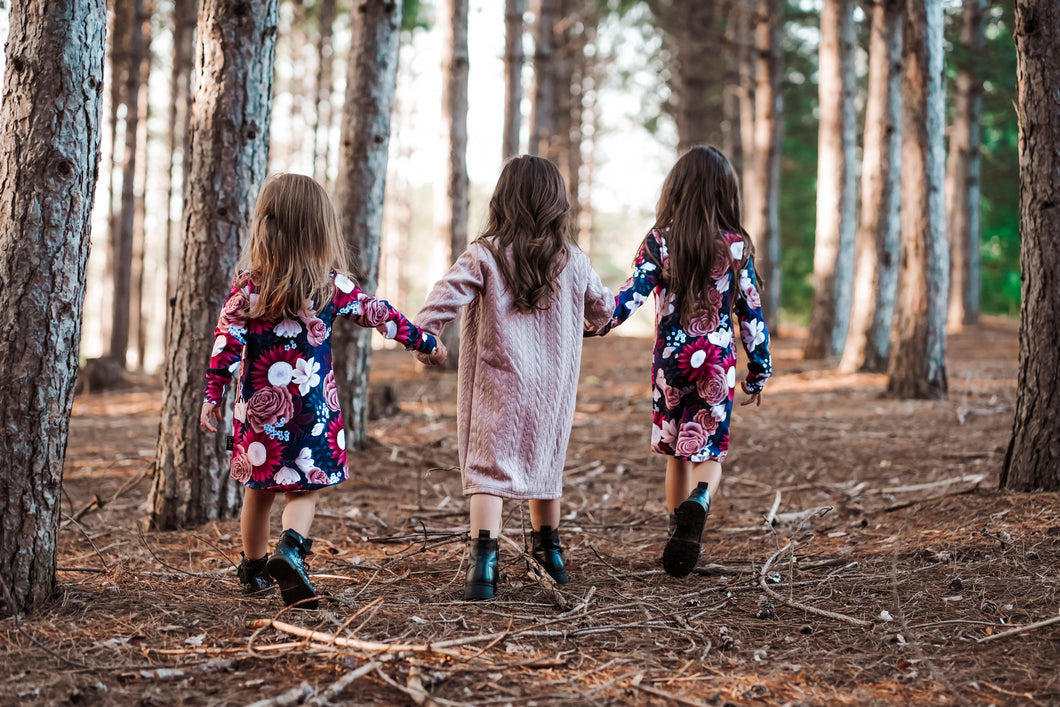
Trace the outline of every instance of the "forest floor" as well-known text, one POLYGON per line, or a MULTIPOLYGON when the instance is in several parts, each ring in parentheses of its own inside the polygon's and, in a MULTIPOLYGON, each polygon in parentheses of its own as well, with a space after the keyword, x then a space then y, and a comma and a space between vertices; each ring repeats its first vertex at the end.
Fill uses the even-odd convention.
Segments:
POLYGON ((663 574, 659 561, 666 534, 661 458, 649 452, 651 341, 618 337, 587 341, 576 417, 568 455, 562 532, 573 581, 559 590, 528 572, 524 554, 529 519, 523 504, 508 502, 497 600, 462 602, 466 519, 455 450, 455 373, 428 372, 402 351, 375 352, 372 384, 394 386, 400 410, 371 424, 368 448, 351 455, 352 479, 322 496, 311 573, 327 597, 318 611, 284 611, 279 599, 244 599, 233 571, 240 547, 237 521, 216 522, 180 533, 142 530, 161 401, 158 381, 75 399, 65 473, 57 599, 32 617, 0 621, 0 704, 178 705, 313 704, 654 705, 1060 705, 1060 622, 1037 626, 1060 611, 1060 494, 1010 494, 996 490, 1016 401, 1017 327, 1011 320, 990 320, 949 340, 949 400, 936 402, 884 399, 884 376, 838 374, 822 362, 803 362, 798 331, 775 340, 775 370, 760 409, 736 406, 731 452, 705 534, 705 554, 694 574, 680 581, 663 574))

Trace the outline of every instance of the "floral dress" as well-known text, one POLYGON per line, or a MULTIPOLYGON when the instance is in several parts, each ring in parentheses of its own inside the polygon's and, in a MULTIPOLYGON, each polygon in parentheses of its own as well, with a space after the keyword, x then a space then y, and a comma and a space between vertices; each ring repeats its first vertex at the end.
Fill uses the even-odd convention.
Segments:
POLYGON ((215 341, 206 375, 205 402, 217 405, 223 401, 225 386, 238 371, 239 375, 234 413, 234 439, 231 476, 248 487, 279 492, 312 490, 342 482, 348 477, 344 428, 332 363, 331 334, 335 315, 346 317, 362 327, 375 327, 385 336, 403 343, 406 348, 430 354, 436 347, 436 339, 417 328, 385 301, 368 295, 346 276, 332 273, 335 290, 332 301, 316 316, 308 306, 294 319, 245 319, 242 314, 256 297, 252 283, 234 285, 225 302, 215 332, 215 341))
POLYGON ((626 320, 654 291, 657 300, 656 333, 652 368, 653 404, 652 451, 697 463, 710 459, 723 461, 728 451, 730 418, 736 381, 734 329, 730 311, 739 322, 742 344, 748 358, 747 392, 760 392, 772 371, 768 331, 763 317, 752 259, 739 269, 744 247, 742 236, 723 232, 724 247, 719 247, 711 276, 715 283, 705 299, 693 304, 696 308, 687 328, 681 326, 681 303, 667 292, 669 259, 665 232, 653 229, 637 254, 633 273, 620 290, 611 322, 598 333, 602 334, 626 320), (733 287, 734 266, 739 268, 737 287, 733 287))

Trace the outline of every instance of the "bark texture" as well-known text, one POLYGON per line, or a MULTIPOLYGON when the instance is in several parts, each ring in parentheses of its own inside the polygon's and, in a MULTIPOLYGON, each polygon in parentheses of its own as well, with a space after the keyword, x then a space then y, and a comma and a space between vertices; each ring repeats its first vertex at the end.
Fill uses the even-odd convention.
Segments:
POLYGON ((1060 326, 1060 0, 1017 0, 1015 7, 1015 34, 1018 68, 1021 240, 1021 268, 1022 272, 1019 367, 1016 408, 1012 436, 1001 475, 1002 489, 1060 491, 1060 372, 1057 361, 1060 326))
MULTIPOLYGON (((356 258, 359 253, 359 284, 367 293, 374 293, 377 285, 380 255, 380 234, 389 146, 391 115, 395 91, 402 12, 402 0, 363 0, 355 9, 359 21, 354 24, 347 71, 345 102, 342 115, 335 200, 351 253, 356 258)), ((340 392, 348 446, 362 444, 365 438, 368 378, 371 352, 370 340, 373 330, 347 326, 335 331, 335 371, 341 382, 340 392)))
POLYGON ((330 163, 329 135, 332 123, 331 98, 334 57, 333 44, 333 29, 336 13, 336 0, 322 0, 319 4, 319 31, 317 47, 318 63, 315 87, 315 108, 313 122, 314 165, 313 176, 318 182, 327 183, 330 163))
POLYGON ((855 80, 853 54, 855 37, 852 0, 825 0, 821 16, 821 38, 819 66, 820 115, 817 190, 817 221, 814 252, 814 297, 804 355, 808 358, 821 358, 839 354, 842 350, 849 324, 854 255, 854 239, 856 227, 856 190, 854 159, 856 145, 854 99, 855 80))
MULTIPOLYGON (((199 415, 203 398, 203 380, 219 312, 234 275, 235 267, 260 184, 266 175, 271 93, 279 0, 247 1, 202 0, 196 34, 196 85, 190 127, 191 150, 183 225, 183 251, 166 334, 167 361, 163 383, 163 405, 151 499, 151 521, 155 528, 171 529, 234 516, 238 508, 239 486, 228 477, 230 454, 225 450, 225 434, 210 435, 199 430, 199 415)), ((226 409, 225 430, 230 424, 231 409, 226 409)))
POLYGON ((19 614, 41 607, 54 592, 63 464, 78 360, 92 207, 99 163, 106 20, 104 0, 22 0, 11 9, 0 123, 0 298, 0 356, 6 373, 0 378, 0 575, 3 579, 0 614, 19 614))
POLYGON ((904 398, 943 399, 947 391, 945 359, 947 298, 949 269, 945 221, 944 184, 944 109, 942 0, 906 0, 903 12, 903 98, 901 192, 901 255, 895 317, 895 343, 888 369, 887 395, 904 398))
POLYGON ((524 5, 523 0, 506 0, 505 23, 505 103, 502 155, 502 160, 518 155, 520 142, 522 88, 521 73, 524 61, 523 44, 524 23, 523 18, 524 5))
POLYGON ((885 372, 888 362, 898 264, 901 143, 901 0, 882 0, 872 5, 869 54, 868 92, 865 113, 861 184, 861 214, 855 241, 855 274, 850 327, 839 368, 845 371, 885 372))

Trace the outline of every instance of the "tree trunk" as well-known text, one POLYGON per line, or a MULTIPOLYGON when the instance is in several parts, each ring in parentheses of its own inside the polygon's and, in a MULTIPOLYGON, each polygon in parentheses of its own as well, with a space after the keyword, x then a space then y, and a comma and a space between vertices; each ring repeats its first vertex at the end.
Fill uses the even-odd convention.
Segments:
POLYGON ((999 481, 1002 489, 1060 491, 1060 415, 1056 415, 1060 393, 1060 366, 1057 362, 1056 332, 1060 331, 1060 286, 1056 283, 1060 267, 1060 210, 1057 206, 1057 196, 1060 192, 1060 111, 1057 107, 1060 84, 1060 0, 1017 0, 1015 4, 1015 40, 1017 53, 1020 174, 1021 254, 1022 273, 1019 366, 1016 407, 1012 435, 999 481))
POLYGON ((780 260, 779 196, 782 112, 779 30, 782 22, 783 4, 780 0, 759 0, 753 32, 755 64, 753 70, 755 85, 752 94, 754 102, 750 153, 744 153, 744 161, 748 168, 744 170, 745 227, 756 246, 756 265, 763 308, 770 330, 776 332, 780 295, 781 270, 780 260))
POLYGON ((821 36, 819 70, 820 121, 819 134, 817 218, 814 252, 814 298, 804 354, 805 358, 821 358, 838 354, 842 351, 849 324, 856 224, 856 187, 854 165, 856 142, 854 100, 854 51, 855 31, 852 0, 825 0, 821 16, 821 36))
MULTIPOLYGON (((335 201, 352 255, 359 253, 360 285, 366 292, 373 293, 377 283, 379 263, 380 235, 389 145, 391 113, 395 91, 402 12, 402 0, 364 0, 358 8, 358 22, 354 25, 347 71, 345 101, 342 116, 335 201)), ((368 373, 370 364, 372 329, 348 326, 335 330, 335 371, 344 384, 340 388, 346 425, 347 447, 363 444, 366 434, 368 373)))
POLYGON ((861 185, 862 195, 860 222, 856 237, 856 269, 850 330, 839 369, 845 371, 885 372, 888 362, 898 262, 901 137, 901 0, 883 0, 872 5, 869 56, 868 94, 865 112, 861 185))
POLYGON ((336 0, 321 0, 319 7, 319 23, 318 62, 315 93, 316 110, 314 111, 313 124, 314 163, 313 178, 322 183, 327 183, 330 153, 329 144, 329 136, 331 124, 331 102, 333 63, 333 28, 336 12, 336 0))
POLYGON ((979 318, 980 285, 979 270, 980 220, 980 117, 982 106, 983 79, 977 70, 985 43, 984 36, 985 0, 964 0, 961 22, 960 43, 946 181, 947 218, 950 253, 950 294, 948 312, 948 329, 958 331, 966 324, 975 324, 979 318))
POLYGON ((92 207, 99 163, 106 21, 104 0, 23 0, 11 7, 0 117, 0 282, 0 356, 6 372, 0 379, 0 495, 0 572, 5 590, 0 595, 0 615, 18 615, 40 607, 54 595, 56 568, 56 545, 59 527, 62 474, 78 358, 92 207))
POLYGON ((891 396, 905 398, 943 399, 947 391, 945 360, 947 298, 949 269, 945 222, 944 178, 944 110, 942 0, 906 0, 903 15, 903 88, 901 191, 901 256, 895 318, 895 346, 889 362, 887 392, 891 396))
POLYGON ((133 241, 131 265, 130 314, 130 338, 136 354, 135 364, 138 370, 144 370, 147 341, 147 315, 145 303, 145 256, 147 245, 145 233, 148 141, 148 126, 150 117, 149 86, 152 53, 151 49, 152 33, 151 16, 153 12, 153 2, 147 1, 144 7, 144 12, 140 19, 142 26, 142 51, 137 62, 137 68, 140 74, 136 144, 135 175, 133 201, 133 222, 132 227, 133 241))
POLYGON ((528 152, 557 162, 560 151, 556 141, 557 129, 556 63, 555 46, 556 0, 538 0, 536 18, 534 66, 534 86, 532 96, 531 127, 528 152))
MULTIPOLYGON (((225 450, 225 434, 203 435, 199 426, 205 369, 219 312, 232 281, 244 233, 248 226, 257 192, 266 174, 271 93, 279 0, 234 3, 223 0, 202 0, 197 29, 196 68, 197 83, 190 127, 190 158, 183 223, 183 253, 166 334, 167 361, 163 383, 163 404, 151 500, 151 521, 155 528, 172 529, 236 515, 240 488, 228 478, 230 454, 225 450)), ((227 409, 224 429, 228 427, 231 411, 227 409)))
MULTIPOLYGON (((444 197, 436 199, 435 228, 439 241, 447 245, 448 264, 453 264, 468 246, 468 229, 469 181, 466 167, 468 95, 468 0, 444 0, 439 7, 443 38, 442 77, 442 141, 447 147, 447 167, 444 173, 444 197)), ((460 323, 458 318, 447 326, 441 338, 448 351, 448 357, 443 367, 449 370, 456 370, 459 360, 460 323)))
POLYGON ((524 5, 523 0, 506 0, 505 25, 506 32, 505 49, 505 105, 503 137, 502 160, 519 154, 521 118, 522 84, 521 73, 524 61, 523 48, 523 15, 524 5))

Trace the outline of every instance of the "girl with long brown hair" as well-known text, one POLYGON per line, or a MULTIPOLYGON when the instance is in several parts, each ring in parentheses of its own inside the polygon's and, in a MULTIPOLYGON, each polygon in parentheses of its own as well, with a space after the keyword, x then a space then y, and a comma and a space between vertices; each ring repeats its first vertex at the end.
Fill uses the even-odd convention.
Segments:
POLYGON ((444 360, 444 347, 431 336, 420 331, 388 303, 362 292, 349 272, 345 244, 334 205, 322 187, 307 176, 282 173, 265 181, 256 203, 247 244, 215 330, 215 341, 208 368, 200 424, 207 431, 216 432, 227 385, 238 371, 233 426, 231 476, 246 486, 241 515, 242 559, 237 573, 246 594, 270 594, 274 579, 286 604, 315 609, 317 595, 303 564, 313 542, 307 535, 315 513, 317 490, 343 482, 348 475, 344 428, 332 365, 331 336, 335 316, 344 317, 363 327, 374 327, 413 350, 444 360), (276 495, 285 495, 281 534, 271 558, 268 554, 269 514, 276 495))
POLYGON ((627 319, 654 291, 657 308, 652 374, 653 396, 652 451, 667 456, 665 487, 667 507, 671 514, 671 532, 662 558, 665 571, 675 577, 688 576, 701 555, 701 537, 712 496, 716 496, 729 443, 729 425, 736 379, 735 329, 738 321, 741 341, 748 358, 748 374, 741 387, 749 397, 741 405, 759 404, 762 389, 771 372, 769 337, 764 320, 753 261, 753 244, 740 222, 740 202, 737 178, 726 157, 714 147, 696 146, 678 160, 665 179, 658 204, 655 224, 640 246, 634 261, 634 272, 620 290, 611 322, 597 333, 603 334, 627 319))
POLYGON ((471 558, 464 590, 464 599, 490 599, 497 589, 497 553, 503 499, 528 499, 532 529, 532 555, 559 584, 569 582, 558 536, 563 467, 573 417, 585 321, 594 329, 608 322, 615 299, 594 271, 588 257, 575 247, 568 225, 569 208, 564 181, 555 165, 540 157, 522 156, 506 161, 493 193, 484 230, 432 290, 414 322, 437 337, 462 308, 458 382, 458 441, 464 493, 470 497, 471 558))

